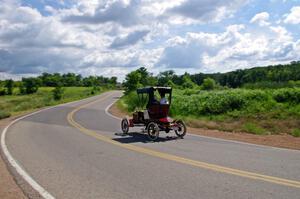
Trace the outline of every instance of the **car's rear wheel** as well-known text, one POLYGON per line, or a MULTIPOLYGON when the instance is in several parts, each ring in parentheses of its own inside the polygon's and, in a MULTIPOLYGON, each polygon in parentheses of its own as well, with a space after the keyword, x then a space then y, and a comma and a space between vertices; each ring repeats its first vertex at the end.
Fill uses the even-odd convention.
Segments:
POLYGON ((158 139, 159 135, 159 128, 157 124, 153 122, 152 122, 148 124, 148 126, 147 130, 148 136, 151 141, 154 141, 158 139))
POLYGON ((186 134, 187 129, 185 123, 181 120, 179 120, 175 122, 177 124, 177 128, 174 130, 177 136, 181 138, 183 138, 186 134))
POLYGON ((129 123, 127 118, 123 118, 121 124, 121 128, 123 133, 126 134, 128 133, 129 129, 129 123))

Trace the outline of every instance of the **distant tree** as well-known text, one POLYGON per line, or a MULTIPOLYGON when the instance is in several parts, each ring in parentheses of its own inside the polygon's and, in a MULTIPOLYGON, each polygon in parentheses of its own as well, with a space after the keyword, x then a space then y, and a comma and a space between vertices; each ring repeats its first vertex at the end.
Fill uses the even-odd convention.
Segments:
POLYGON ((216 85, 216 83, 214 79, 210 78, 207 78, 203 80, 202 87, 203 90, 211 90, 215 89, 216 85))
POLYGON ((23 90, 23 93, 30 94, 37 92, 39 87, 41 84, 41 80, 39 78, 35 78, 31 77, 33 78, 22 78, 22 86, 23 88, 19 91, 23 90))
POLYGON ((13 94, 14 82, 12 79, 7 80, 5 81, 6 93, 8 95, 12 95, 13 94))
POLYGON ((114 87, 117 83, 117 77, 114 76, 109 79, 109 84, 113 85, 114 87))
POLYGON ((66 73, 68 74, 63 74, 62 77, 63 85, 69 87, 73 86, 77 86, 78 84, 76 74, 72 73, 66 73))
POLYGON ((194 88, 196 85, 191 79, 189 74, 187 73, 185 73, 183 77, 183 85, 182 83, 183 88, 194 88))
POLYGON ((89 77, 82 78, 84 79, 82 80, 83 86, 90 87, 95 86, 93 85, 98 85, 97 77, 93 76, 89 76, 89 77))
POLYGON ((175 75, 175 72, 172 70, 167 70, 169 71, 160 72, 157 77, 158 83, 158 85, 163 86, 167 86, 170 80, 171 81, 172 81, 175 75))

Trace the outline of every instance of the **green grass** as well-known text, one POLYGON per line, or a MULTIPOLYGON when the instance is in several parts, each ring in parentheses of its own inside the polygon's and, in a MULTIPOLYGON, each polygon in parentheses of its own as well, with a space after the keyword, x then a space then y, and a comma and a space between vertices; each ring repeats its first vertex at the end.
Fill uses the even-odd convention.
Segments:
POLYGON ((243 126, 243 130, 248 133, 259 135, 263 135, 267 134, 267 131, 263 128, 253 123, 247 122, 249 123, 244 124, 243 126))
POLYGON ((25 112, 34 110, 40 108, 59 104, 68 102, 82 99, 94 95, 99 94, 105 90, 102 89, 92 92, 93 88, 87 87, 68 87, 64 88, 64 92, 62 100, 54 100, 52 90, 55 88, 47 87, 40 87, 38 92, 33 94, 27 95, 18 95, 16 90, 13 95, 9 96, 8 95, 4 96, 0 96, 0 119, 25 112))
MULTIPOLYGON (((241 131, 260 135, 269 133, 273 134, 290 133, 291 129, 300 128, 300 88, 281 88, 279 89, 231 89, 207 91, 192 89, 188 89, 182 90, 178 89, 174 89, 170 116, 177 118, 183 118, 193 127, 203 126, 206 128, 233 131, 241 131)), ((129 112, 133 112, 137 106, 138 99, 136 93, 134 92, 120 99, 122 100, 118 105, 129 112)))

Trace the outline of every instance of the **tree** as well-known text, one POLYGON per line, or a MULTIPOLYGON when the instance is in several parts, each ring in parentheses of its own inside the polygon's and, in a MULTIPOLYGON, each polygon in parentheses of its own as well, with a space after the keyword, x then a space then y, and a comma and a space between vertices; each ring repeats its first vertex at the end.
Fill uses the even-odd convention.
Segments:
POLYGON ((212 90, 216 87, 216 83, 214 79, 210 78, 207 78, 203 80, 202 87, 203 90, 212 90))
POLYGON ((14 81, 11 79, 5 81, 6 93, 8 95, 12 95, 13 93, 14 81))
POLYGON ((109 79, 109 83, 114 86, 117 84, 117 77, 114 76, 109 79))
POLYGON ((126 87, 126 93, 130 93, 128 92, 135 90, 139 87, 142 86, 140 82, 141 82, 141 78, 142 76, 140 72, 138 71, 134 71, 130 72, 130 73, 126 75, 124 83, 123 82, 125 89, 126 87))
POLYGON ((147 86, 148 84, 148 79, 150 75, 150 74, 145 67, 140 67, 140 68, 136 70, 139 74, 140 72, 141 79, 140 77, 140 82, 143 86, 147 86))
POLYGON ((183 85, 182 83, 183 88, 194 88, 196 85, 191 79, 189 74, 187 73, 185 73, 183 77, 183 85))
POLYGON ((158 85, 163 86, 168 86, 168 82, 173 80, 174 76, 175 76, 175 72, 172 70, 167 70, 169 71, 160 72, 157 77, 158 81, 158 85))
POLYGON ((24 91, 22 92, 25 92, 27 94, 31 94, 37 92, 39 87, 41 84, 41 80, 39 78, 35 78, 31 77, 33 78, 22 78, 22 84, 23 82, 22 86, 24 86, 24 91))

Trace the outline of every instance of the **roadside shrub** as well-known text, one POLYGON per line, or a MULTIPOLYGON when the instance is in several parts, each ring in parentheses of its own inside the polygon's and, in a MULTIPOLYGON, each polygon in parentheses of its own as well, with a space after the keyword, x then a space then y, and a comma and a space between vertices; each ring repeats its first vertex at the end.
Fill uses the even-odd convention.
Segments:
POLYGON ((135 111, 137 109, 142 109, 146 107, 148 101, 148 97, 144 94, 143 96, 144 97, 139 99, 139 98, 136 92, 132 91, 134 92, 131 92, 123 98, 125 104, 127 104, 128 111, 131 112, 135 111))
POLYGON ((291 133, 292 136, 296 137, 300 137, 300 129, 294 129, 291 133))
POLYGON ((54 87, 56 88, 52 91, 53 95, 53 99, 57 101, 62 99, 64 93, 64 89, 60 86, 56 86, 58 87, 54 87))
POLYGON ((286 88, 282 89, 274 90, 273 97, 277 102, 285 103, 284 102, 296 103, 300 103, 300 89, 296 88, 286 88))
POLYGON ((2 119, 10 117, 11 114, 5 111, 1 110, 0 111, 0 119, 2 119))
POLYGON ((262 135, 267 134, 266 130, 261 127, 256 125, 257 124, 250 123, 246 123, 245 125, 244 123, 242 130, 243 130, 248 133, 259 135, 262 135))
POLYGON ((91 90, 91 94, 93 95, 96 94, 96 93, 101 91, 101 88, 98 86, 93 86, 91 90))

